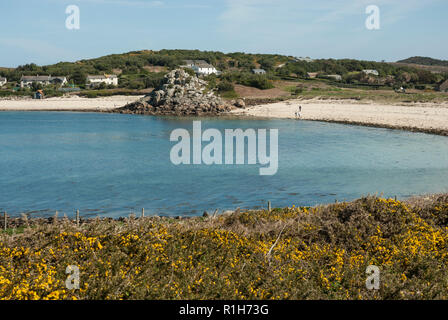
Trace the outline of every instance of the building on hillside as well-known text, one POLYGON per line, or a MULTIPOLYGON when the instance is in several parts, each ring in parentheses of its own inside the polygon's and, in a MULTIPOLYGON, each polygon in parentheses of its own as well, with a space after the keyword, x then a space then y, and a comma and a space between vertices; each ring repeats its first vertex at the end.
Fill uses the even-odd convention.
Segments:
POLYGON ((337 81, 342 81, 342 76, 340 75, 335 74, 332 74, 328 75, 323 75, 320 77, 325 78, 337 81))
POLYGON ((184 60, 184 65, 180 66, 182 67, 186 67, 193 68, 194 64, 195 66, 195 61, 199 63, 206 63, 206 61, 202 60, 184 60))
POLYGON ((367 70, 362 70, 362 72, 363 72, 367 75, 372 75, 379 76, 379 72, 377 70, 371 69, 365 69, 367 70))
POLYGON ((445 81, 441 84, 439 86, 439 91, 446 92, 448 92, 448 80, 445 81))
POLYGON ((309 57, 297 57, 295 58, 296 62, 298 61, 313 62, 314 60, 309 57))
POLYGON ((0 87, 1 87, 7 83, 7 78, 3 77, 0 77, 0 87))
POLYGON ((185 60, 185 64, 181 67, 187 67, 193 69, 197 74, 201 75, 220 74, 220 73, 215 67, 204 60, 185 60))
POLYGON ((58 84, 62 86, 66 84, 67 84, 67 78, 63 76, 59 76, 53 77, 51 75, 47 76, 24 76, 22 75, 20 82, 20 87, 22 88, 27 87, 31 87, 33 83, 42 84, 40 85, 46 86, 52 84, 58 84))
POLYGON ((263 75, 267 73, 266 72, 264 69, 252 69, 252 72, 255 74, 263 75))
POLYGON ((109 85, 118 86, 118 77, 115 75, 109 75, 103 74, 105 75, 88 75, 87 78, 87 83, 90 87, 94 87, 99 85, 102 83, 109 85))
POLYGON ((317 77, 318 75, 318 73, 316 72, 307 72, 307 77, 311 79, 313 79, 317 77))

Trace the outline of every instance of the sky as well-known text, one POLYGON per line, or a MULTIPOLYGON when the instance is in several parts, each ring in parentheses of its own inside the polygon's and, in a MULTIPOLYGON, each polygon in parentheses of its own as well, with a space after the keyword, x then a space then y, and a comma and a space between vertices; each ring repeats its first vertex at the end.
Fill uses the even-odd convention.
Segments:
POLYGON ((188 0, 0 0, 0 67, 14 67, 28 63, 44 65, 65 61, 74 61, 111 54, 147 49, 155 50, 166 49, 193 49, 228 52, 270 53, 317 58, 348 58, 379 61, 395 61, 413 56, 426 56, 448 60, 448 20, 446 16, 448 9, 448 0, 188 0), (79 8, 80 29, 66 29, 66 7, 73 4, 79 8), (379 29, 369 30, 366 26, 366 20, 371 15, 365 11, 368 5, 375 5, 379 10, 379 29))

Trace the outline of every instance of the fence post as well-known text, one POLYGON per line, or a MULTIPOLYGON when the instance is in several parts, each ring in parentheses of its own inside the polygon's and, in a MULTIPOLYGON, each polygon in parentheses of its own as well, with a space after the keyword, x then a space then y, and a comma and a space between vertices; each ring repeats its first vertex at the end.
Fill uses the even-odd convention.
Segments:
POLYGON ((80 219, 79 214, 79 210, 76 210, 76 223, 79 228, 80 219))
POLYGON ((22 218, 25 222, 26 226, 29 227, 29 224, 27 214, 23 213, 21 213, 22 217, 22 218))
POLYGON ((7 229, 7 213, 5 210, 4 215, 4 231, 8 230, 7 229))
POLYGON ((271 212, 271 201, 268 201, 268 212, 271 212))
POLYGON ((142 208, 142 212, 141 216, 142 218, 145 217, 145 210, 146 209, 142 208))

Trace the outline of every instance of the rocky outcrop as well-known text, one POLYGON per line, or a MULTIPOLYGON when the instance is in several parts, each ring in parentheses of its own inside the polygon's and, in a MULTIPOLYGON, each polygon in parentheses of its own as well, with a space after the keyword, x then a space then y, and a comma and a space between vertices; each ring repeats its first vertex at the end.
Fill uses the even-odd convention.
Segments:
POLYGON ((193 75, 191 75, 182 69, 175 69, 167 74, 164 78, 163 84, 148 95, 137 101, 115 110, 113 112, 136 114, 161 115, 176 115, 180 116, 201 115, 215 115, 226 112, 231 110, 232 106, 228 104, 218 96, 217 96, 213 90, 207 90, 207 82, 193 75))
POLYGON ((242 99, 238 99, 234 101, 231 101, 231 104, 238 108, 245 108, 246 106, 246 104, 244 100, 242 99))

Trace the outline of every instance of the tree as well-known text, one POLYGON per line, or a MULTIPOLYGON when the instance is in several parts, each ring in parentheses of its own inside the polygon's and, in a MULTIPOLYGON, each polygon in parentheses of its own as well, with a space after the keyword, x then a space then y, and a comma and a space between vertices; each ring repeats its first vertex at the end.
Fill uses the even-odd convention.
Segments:
POLYGON ((86 83, 86 79, 87 77, 86 73, 85 73, 79 69, 72 74, 70 78, 74 83, 79 85, 84 84, 86 83))
POLYGON ((33 90, 34 91, 40 90, 44 88, 43 87, 41 83, 33 82, 31 86, 31 87, 33 90))
POLYGON ((223 92, 234 91, 234 87, 232 83, 230 81, 224 80, 219 83, 217 87, 219 92, 223 92))

